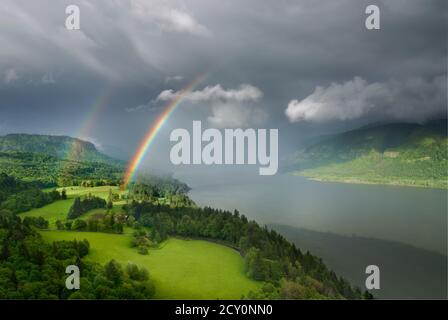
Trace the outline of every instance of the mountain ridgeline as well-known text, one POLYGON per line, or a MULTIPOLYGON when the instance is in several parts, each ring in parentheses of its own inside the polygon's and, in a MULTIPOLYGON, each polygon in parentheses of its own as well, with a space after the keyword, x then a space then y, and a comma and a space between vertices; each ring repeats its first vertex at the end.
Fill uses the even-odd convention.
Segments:
MULTIPOLYGON (((66 136, 59 136, 28 134, 10 134, 0 137, 0 173, 4 173, 27 182, 32 182, 43 187, 83 186, 88 187, 108 185, 115 186, 121 185, 126 167, 126 163, 108 156, 98 151, 93 143, 66 136)), ((169 176, 160 177, 152 174, 146 174, 138 178, 152 186, 162 193, 168 190, 173 193, 183 193, 189 190, 187 185, 169 176)))
POLYGON ((0 152, 39 153, 63 159, 68 159, 73 161, 86 162, 95 162, 111 164, 117 164, 118 161, 110 157, 99 152, 96 148, 93 143, 75 138, 67 136, 37 135, 35 134, 8 134, 8 135, 0 137, 0 152))
POLYGON ((100 153, 92 143, 67 136, 57 136, 26 134, 10 134, 0 137, 0 171, 25 181, 36 182, 45 187, 77 185, 85 184, 92 185, 102 185, 106 184, 115 185, 120 184, 124 169, 124 163, 100 153))
POLYGON ((370 125, 353 130, 327 137, 318 142, 307 147, 297 153, 293 161, 293 165, 288 168, 298 174, 318 180, 358 183, 371 183, 443 188, 448 188, 448 154, 447 119, 429 121, 425 124, 405 123, 397 123, 370 125))

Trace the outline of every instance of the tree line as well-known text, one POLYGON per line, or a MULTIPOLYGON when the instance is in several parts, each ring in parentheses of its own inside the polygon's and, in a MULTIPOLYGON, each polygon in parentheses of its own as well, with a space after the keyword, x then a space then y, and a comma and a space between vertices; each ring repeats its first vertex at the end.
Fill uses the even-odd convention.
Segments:
POLYGON ((135 235, 134 244, 144 251, 141 247, 147 247, 160 242, 171 236, 176 236, 211 239, 226 243, 232 247, 237 248, 245 260, 245 269, 248 276, 253 279, 266 282, 261 290, 250 294, 250 298, 283 298, 288 299, 315 298, 342 298, 355 299, 372 297, 367 292, 363 293, 358 288, 354 288, 344 279, 339 277, 332 271, 327 268, 321 259, 312 255, 308 252, 304 253, 293 244, 275 231, 259 225, 254 221, 250 221, 236 210, 232 212, 206 207, 202 208, 192 207, 174 207, 146 202, 133 201, 123 207, 127 214, 135 218, 138 223, 145 227, 150 227, 150 232, 141 231, 135 235))
POLYGON ((102 232, 122 234, 124 229, 124 225, 129 225, 127 218, 123 214, 112 212, 108 212, 104 213, 99 213, 92 216, 86 219, 80 219, 61 221, 63 220, 57 220, 55 224, 58 230, 88 231, 95 232, 102 232))
POLYGON ((0 208, 8 210, 14 213, 24 212, 34 208, 39 208, 57 200, 66 199, 67 197, 65 190, 60 191, 54 190, 47 192, 42 191, 35 183, 21 181, 4 173, 0 173, 0 208))
POLYGON ((16 215, 6 210, 0 210, 0 299, 149 299, 153 297, 155 290, 147 270, 130 264, 124 269, 120 264, 113 260, 103 266, 99 264, 85 261, 84 257, 88 254, 90 245, 87 240, 79 241, 57 241, 51 244, 44 242, 40 235, 28 224, 24 222, 16 215), (81 285, 80 290, 68 290, 65 285, 66 274, 65 270, 68 265, 77 265, 80 269, 81 277, 81 285))
POLYGON ((80 197, 76 197, 73 204, 70 208, 67 217, 69 219, 75 219, 79 217, 83 214, 93 209, 104 208, 106 208, 107 203, 104 199, 88 194, 85 198, 81 199, 80 197))

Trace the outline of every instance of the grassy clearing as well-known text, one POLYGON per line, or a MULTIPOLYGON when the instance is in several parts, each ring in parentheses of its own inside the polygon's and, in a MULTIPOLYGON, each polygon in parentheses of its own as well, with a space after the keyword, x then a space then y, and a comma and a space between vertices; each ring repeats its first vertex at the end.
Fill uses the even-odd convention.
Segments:
POLYGON ((74 200, 73 198, 69 198, 66 200, 59 200, 52 203, 43 207, 31 210, 20 214, 19 216, 23 218, 27 216, 32 217, 42 217, 49 221, 49 228, 56 228, 55 223, 58 220, 64 220, 67 218, 67 214, 74 200))
MULTIPOLYGON (((243 259, 236 250, 214 243, 200 240, 184 240, 172 238, 163 243, 160 249, 150 249, 148 255, 140 255, 136 249, 130 247, 133 229, 126 226, 123 235, 94 232, 56 231, 40 231, 46 241, 86 239, 90 242, 91 248, 87 259, 103 264, 112 259, 118 260, 125 267, 129 261, 148 269, 156 286, 156 298, 163 299, 238 299, 245 295, 251 290, 255 290, 260 287, 261 283, 248 279, 243 270, 243 259)), ((66 220, 68 211, 76 196, 82 196, 89 193, 107 199, 110 188, 114 192, 119 192, 117 187, 104 186, 100 187, 69 187, 65 188, 69 199, 57 201, 44 207, 32 210, 21 214, 22 217, 29 216, 42 216, 50 222, 50 228, 55 230, 55 220, 66 220)), ((98 213, 104 213, 106 209, 94 209, 85 214, 80 218, 86 218, 98 213)), ((120 210, 121 202, 114 202, 114 210, 120 210)))
MULTIPOLYGON (((121 197, 121 195, 126 193, 128 191, 121 191, 118 186, 107 186, 91 187, 87 187, 73 186, 71 187, 59 188, 56 190, 60 191, 64 188, 68 197, 84 196, 90 193, 95 196, 100 197, 108 201, 109 192, 111 189, 113 193, 118 193, 121 197)), ((120 200, 113 203, 116 205, 120 205, 125 204, 125 200, 120 200)))
MULTIPOLYGON (((90 193, 96 196, 107 200, 111 188, 113 192, 121 194, 118 187, 114 186, 88 187, 81 187, 75 186, 73 187, 66 187, 67 200, 62 200, 56 201, 46 206, 28 211, 20 214, 21 218, 27 216, 34 217, 42 217, 49 221, 49 228, 56 229, 55 221, 59 220, 66 220, 68 212, 76 196, 84 196, 90 193)), ((103 209, 97 209, 88 212, 80 218, 86 218, 96 213, 107 211, 103 209)), ((118 201, 114 203, 114 210, 118 210, 126 201, 118 201)), ((64 188, 59 188, 58 191, 60 191, 64 188)))
POLYGON ((125 266, 129 262, 146 267, 155 283, 157 292, 155 298, 162 299, 238 299, 247 294, 251 290, 255 290, 260 287, 261 283, 248 279, 243 272, 243 260, 238 252, 230 248, 206 241, 196 240, 183 240, 172 238, 165 242, 160 249, 151 249, 148 255, 139 255, 136 249, 130 248, 131 234, 120 235, 91 232, 51 231, 42 231, 41 233, 45 240, 49 241, 81 239, 87 239, 91 245, 91 249, 87 259, 104 264, 111 259, 115 259, 125 266))
POLYGON ((72 187, 59 188, 56 190, 60 191, 65 188, 67 196, 73 196, 71 197, 86 195, 90 193, 94 194, 96 196, 101 197, 105 199, 107 199, 108 194, 110 189, 114 192, 119 192, 119 188, 116 186, 108 186, 90 187, 70 186, 72 187))

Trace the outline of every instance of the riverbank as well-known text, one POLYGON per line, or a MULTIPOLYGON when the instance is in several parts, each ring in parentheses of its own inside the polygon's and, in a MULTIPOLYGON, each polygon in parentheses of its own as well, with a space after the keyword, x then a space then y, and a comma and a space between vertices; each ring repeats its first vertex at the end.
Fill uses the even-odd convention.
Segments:
POLYGON ((311 173, 307 171, 296 171, 291 173, 296 176, 301 176, 313 181, 324 182, 332 182, 350 184, 377 185, 384 185, 406 187, 413 187, 424 188, 437 189, 448 190, 448 186, 444 183, 438 180, 433 181, 429 180, 422 180, 402 179, 392 178, 388 179, 384 177, 367 177, 363 178, 321 174, 315 172, 311 173))

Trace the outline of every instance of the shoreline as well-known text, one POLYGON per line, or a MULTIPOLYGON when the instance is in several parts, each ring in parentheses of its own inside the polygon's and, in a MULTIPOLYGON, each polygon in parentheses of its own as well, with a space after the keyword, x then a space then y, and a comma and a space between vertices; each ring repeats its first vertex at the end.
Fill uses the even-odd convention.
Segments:
POLYGON ((429 186, 421 184, 411 184, 397 181, 393 182, 378 182, 365 179, 353 178, 348 178, 324 177, 304 175, 299 172, 290 172, 291 175, 307 178, 308 180, 320 182, 328 182, 350 184, 373 185, 395 186, 400 187, 411 187, 429 189, 448 190, 448 187, 429 186))

